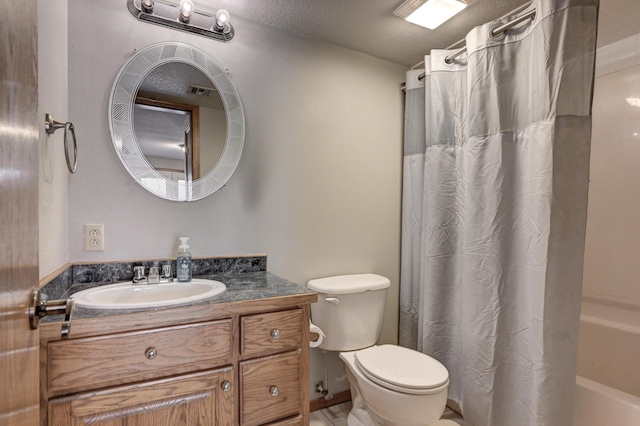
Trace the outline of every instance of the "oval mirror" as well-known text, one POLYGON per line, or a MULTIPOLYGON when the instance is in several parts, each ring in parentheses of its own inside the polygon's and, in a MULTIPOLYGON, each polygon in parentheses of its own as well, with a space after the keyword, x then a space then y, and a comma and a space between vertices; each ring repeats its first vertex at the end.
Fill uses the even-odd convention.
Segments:
POLYGON ((117 154, 128 172, 145 189, 162 198, 174 201, 194 201, 205 197, 222 187, 231 176, 238 164, 244 143, 244 113, 236 90, 223 68, 207 53, 197 48, 183 43, 171 42, 152 45, 135 54, 120 70, 112 88, 109 104, 109 124, 112 141, 117 154))

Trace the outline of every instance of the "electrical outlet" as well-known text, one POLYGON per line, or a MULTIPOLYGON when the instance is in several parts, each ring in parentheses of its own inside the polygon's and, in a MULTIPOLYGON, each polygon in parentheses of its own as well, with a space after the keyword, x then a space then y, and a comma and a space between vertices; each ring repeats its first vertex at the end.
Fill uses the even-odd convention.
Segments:
POLYGON ((85 251, 104 251, 104 224, 85 224, 85 232, 84 236, 85 242, 85 251))

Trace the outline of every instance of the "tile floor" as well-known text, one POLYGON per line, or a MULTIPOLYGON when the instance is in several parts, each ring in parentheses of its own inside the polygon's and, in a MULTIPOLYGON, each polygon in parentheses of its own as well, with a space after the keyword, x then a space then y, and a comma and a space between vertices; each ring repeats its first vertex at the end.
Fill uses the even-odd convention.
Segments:
POLYGON ((347 426, 347 417, 351 407, 351 402, 347 402, 312 412, 310 416, 310 426, 347 426))
MULTIPOLYGON (((312 412, 310 418, 310 426, 347 426, 347 417, 351 407, 351 402, 347 402, 324 409, 312 412)), ((466 422, 456 413, 448 409, 447 409, 441 419, 431 426, 472 426, 467 422, 466 422)))

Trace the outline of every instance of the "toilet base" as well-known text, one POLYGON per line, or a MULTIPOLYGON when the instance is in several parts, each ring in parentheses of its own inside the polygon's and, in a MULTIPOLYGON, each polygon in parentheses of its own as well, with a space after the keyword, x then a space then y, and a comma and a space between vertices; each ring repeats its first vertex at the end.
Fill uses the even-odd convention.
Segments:
POLYGON ((428 426, 438 421, 444 412, 446 404, 448 386, 444 385, 438 392, 428 395, 410 395, 384 389, 372 382, 361 373, 355 364, 354 352, 341 352, 340 356, 346 364, 346 371, 351 390, 353 407, 348 416, 347 422, 348 426, 428 426), (378 406, 383 412, 379 413, 372 407, 378 406))
POLYGON ((347 368, 347 374, 350 385, 352 400, 352 408, 348 415, 347 422, 347 426, 384 426, 385 424, 383 419, 369 409, 359 390, 359 387, 352 384, 355 379, 347 368))

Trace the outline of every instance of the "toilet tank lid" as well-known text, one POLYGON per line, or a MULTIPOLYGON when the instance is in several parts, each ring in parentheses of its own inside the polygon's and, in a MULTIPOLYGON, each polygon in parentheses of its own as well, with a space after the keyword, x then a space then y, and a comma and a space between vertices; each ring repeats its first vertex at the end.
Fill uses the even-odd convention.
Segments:
POLYGON ((387 289, 391 284, 388 278, 378 275, 377 274, 355 274, 336 276, 310 280, 308 283, 308 289, 321 293, 332 294, 347 294, 358 293, 371 290, 387 289))

